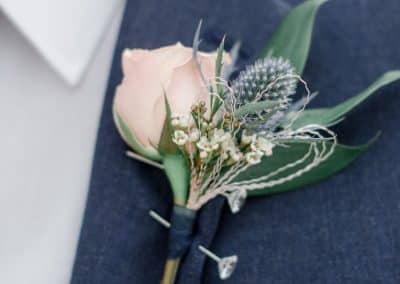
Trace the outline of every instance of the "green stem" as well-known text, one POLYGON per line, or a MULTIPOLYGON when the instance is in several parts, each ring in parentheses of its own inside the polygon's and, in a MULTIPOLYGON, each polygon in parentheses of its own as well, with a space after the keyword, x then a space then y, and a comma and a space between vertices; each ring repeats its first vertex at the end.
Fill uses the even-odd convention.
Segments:
POLYGON ((175 258, 177 259, 167 259, 166 263, 165 264, 164 273, 161 282, 161 284, 173 284, 175 281, 178 269, 179 268, 180 258, 175 258))

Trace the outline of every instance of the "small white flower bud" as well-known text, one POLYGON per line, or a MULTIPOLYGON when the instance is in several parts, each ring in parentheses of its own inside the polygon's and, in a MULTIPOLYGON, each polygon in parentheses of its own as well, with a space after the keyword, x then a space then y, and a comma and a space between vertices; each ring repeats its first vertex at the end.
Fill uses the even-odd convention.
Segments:
POLYGON ((189 127, 191 121, 190 120, 190 116, 181 116, 179 119, 179 125, 181 128, 185 128, 189 127))
POLYGON ((255 136, 256 135, 247 135, 245 129, 242 133, 241 139, 241 143, 245 145, 249 144, 254 140, 255 136))
POLYGON ((203 159, 207 158, 208 154, 206 151, 200 151, 200 158, 203 159))
POLYGON ((172 114, 171 115, 171 119, 179 119, 180 117, 180 115, 178 114, 174 113, 172 114))
POLYGON ((174 119, 171 120, 171 124, 173 127, 177 127, 179 124, 179 120, 174 118, 174 119))
POLYGON ((243 154, 240 152, 235 152, 231 153, 231 155, 232 159, 236 162, 240 161, 243 157, 243 154))

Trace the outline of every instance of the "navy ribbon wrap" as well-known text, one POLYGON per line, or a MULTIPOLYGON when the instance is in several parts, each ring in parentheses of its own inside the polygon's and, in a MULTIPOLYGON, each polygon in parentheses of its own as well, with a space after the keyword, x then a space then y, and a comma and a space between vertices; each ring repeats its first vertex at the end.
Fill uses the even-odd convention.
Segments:
POLYGON ((191 244, 192 240, 192 236, 193 228, 196 218, 196 211, 187 208, 179 205, 174 205, 172 213, 171 221, 171 225, 169 233, 169 237, 168 258, 174 259, 183 256, 191 244))

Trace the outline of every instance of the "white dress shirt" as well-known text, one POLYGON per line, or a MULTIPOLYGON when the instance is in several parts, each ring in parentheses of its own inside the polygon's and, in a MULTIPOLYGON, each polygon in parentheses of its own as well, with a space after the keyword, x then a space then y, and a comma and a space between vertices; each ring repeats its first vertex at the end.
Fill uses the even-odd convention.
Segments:
POLYGON ((34 1, 12 0, 0 0, 0 195, 0 284, 68 284, 71 275, 85 204, 99 118, 112 56, 125 0, 112 1, 102 0, 40 0, 34 1))

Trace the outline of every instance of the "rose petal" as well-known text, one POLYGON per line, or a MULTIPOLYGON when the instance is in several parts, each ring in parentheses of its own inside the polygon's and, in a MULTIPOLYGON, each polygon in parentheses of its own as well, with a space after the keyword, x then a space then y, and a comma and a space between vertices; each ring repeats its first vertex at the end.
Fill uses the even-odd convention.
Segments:
POLYGON ((124 75, 130 72, 130 68, 135 61, 137 62, 137 61, 141 60, 150 53, 148 50, 141 49, 137 49, 129 50, 131 49, 126 49, 123 51, 122 58, 122 65, 123 73, 124 75))
MULTIPOLYGON (((165 118, 164 91, 166 91, 173 113, 188 114, 192 105, 201 99, 209 104, 209 94, 201 79, 192 56, 192 49, 182 46, 179 42, 174 45, 159 48, 151 51, 142 49, 125 50, 122 57, 122 62, 124 78, 121 84, 116 90, 115 105, 119 113, 137 138, 138 142, 146 146, 158 144, 165 118)), ((210 54, 199 52, 199 59, 204 75, 214 83, 214 78, 216 54, 210 54)))
MULTIPOLYGON (((193 104, 198 102, 201 100, 207 102, 209 97, 207 89, 203 84, 197 71, 194 59, 192 59, 179 67, 175 68, 170 82, 166 90, 166 95, 170 104, 172 113, 183 115, 188 115, 193 104)), ((157 143, 159 140, 165 119, 165 109, 164 98, 160 96, 155 105, 153 111, 154 122, 153 123, 153 128, 160 130, 153 133, 150 139, 153 143, 157 143)))

